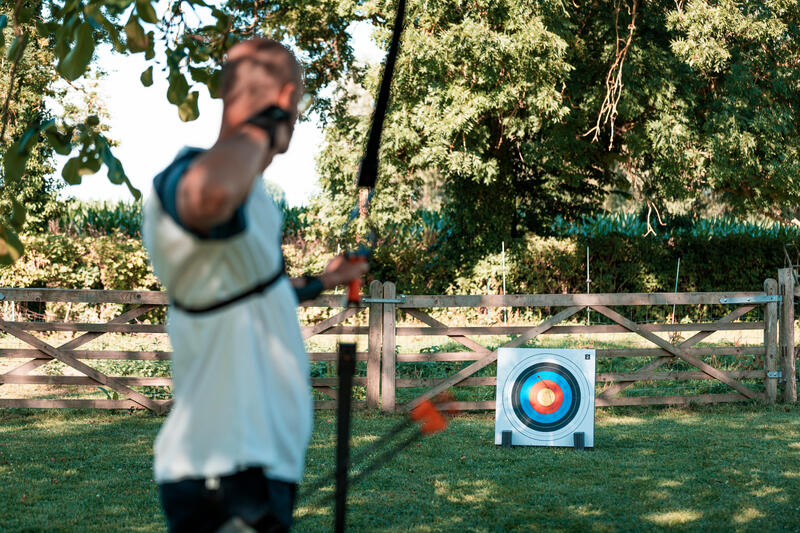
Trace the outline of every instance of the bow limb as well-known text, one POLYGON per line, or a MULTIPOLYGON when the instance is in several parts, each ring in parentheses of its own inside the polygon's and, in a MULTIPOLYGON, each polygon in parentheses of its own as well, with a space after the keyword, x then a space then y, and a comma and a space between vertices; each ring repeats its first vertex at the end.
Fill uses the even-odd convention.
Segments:
MULTIPOLYGON (((337 418, 337 456, 335 522, 335 533, 343 533, 345 529, 347 492, 349 469, 349 450, 352 379, 355 363, 355 345, 344 345, 340 346, 339 361, 339 398, 337 418)), ((402 32, 406 6, 406 0, 398 0, 392 37, 389 48, 364 156, 360 165, 357 186, 363 190, 374 190, 378 172, 378 157, 380 146, 382 129, 387 111, 392 80, 402 32)), ((369 202, 371 195, 368 191, 366 194, 359 193, 359 199, 356 203, 359 215, 364 217, 368 216, 369 202)), ((360 279, 348 288, 348 304, 358 304, 360 300, 360 279)))

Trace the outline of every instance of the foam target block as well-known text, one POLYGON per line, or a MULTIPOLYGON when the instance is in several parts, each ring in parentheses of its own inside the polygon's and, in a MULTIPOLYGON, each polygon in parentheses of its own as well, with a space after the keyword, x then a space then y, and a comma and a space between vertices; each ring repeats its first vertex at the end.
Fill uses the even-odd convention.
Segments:
POLYGON ((583 433, 584 446, 593 447, 594 422, 595 350, 553 350, 547 349, 501 348, 498 353, 498 372, 496 402, 495 444, 503 445, 503 433, 507 431, 514 432, 514 445, 575 447, 574 433, 583 433))

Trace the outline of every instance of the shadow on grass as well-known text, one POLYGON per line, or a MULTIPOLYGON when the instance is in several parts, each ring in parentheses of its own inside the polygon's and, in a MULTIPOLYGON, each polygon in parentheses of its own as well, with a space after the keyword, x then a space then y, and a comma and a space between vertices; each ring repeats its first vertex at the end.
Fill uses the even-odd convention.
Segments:
POLYGON ((77 410, 0 410, 0 486, 0 531, 163 531, 165 527, 158 504, 156 487, 152 481, 152 442, 163 419, 146 413, 138 412, 134 414, 77 410))
MULTIPOLYGON (((431 437, 352 490, 349 521, 352 531, 450 531, 455 532, 548 531, 800 531, 800 443, 800 409, 767 409, 756 404, 693 410, 651 409, 598 411, 596 450, 582 453, 567 449, 537 448, 500 449, 493 445, 493 416, 469 416, 455 419, 446 434, 431 437)), ((300 531, 330 531, 331 509, 299 509, 311 515, 300 522, 300 531)), ((331 462, 334 441, 318 441, 310 452, 309 477, 324 471, 317 462, 331 462)), ((379 435, 386 422, 379 418, 363 418, 357 422, 354 433, 362 440, 379 435)), ((320 420, 320 433, 330 434, 333 421, 320 420)))
MULTIPOLYGON (((446 433, 425 439, 350 491, 349 525, 352 532, 657 531, 800 531, 800 409, 742 404, 692 409, 598 409, 595 451, 577 452, 569 449, 531 448, 500 449, 492 444, 494 419, 492 414, 457 417, 446 433)), ((163 531, 164 526, 151 473, 153 439, 163 419, 149 414, 87 411, 6 411, 0 411, 0 531, 163 531)), ((307 468, 309 482, 329 471, 333 465, 336 416, 331 412, 318 412, 307 468)), ((375 439, 396 422, 397 418, 359 412, 354 420, 353 441, 356 448, 375 439)), ((331 531, 331 507, 305 507, 299 502, 297 532, 331 531)))

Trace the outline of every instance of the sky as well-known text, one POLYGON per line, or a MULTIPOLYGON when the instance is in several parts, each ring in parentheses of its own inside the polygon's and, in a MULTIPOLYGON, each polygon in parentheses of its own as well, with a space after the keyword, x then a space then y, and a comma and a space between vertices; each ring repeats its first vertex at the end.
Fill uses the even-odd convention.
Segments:
MULTIPOLYGON (((218 132, 221 113, 221 101, 212 99, 204 86, 199 87, 199 102, 200 116, 196 121, 183 123, 178 117, 177 108, 166 100, 167 83, 158 69, 154 69, 154 84, 145 88, 138 79, 148 65, 142 54, 122 55, 111 52, 110 48, 103 47, 98 50, 98 66, 108 74, 98 82, 97 91, 105 103, 110 115, 108 137, 120 143, 113 151, 122 163, 134 186, 148 195, 153 177, 171 162, 183 146, 206 148, 212 146, 218 132)), ((277 156, 265 173, 265 178, 284 188, 287 202, 294 206, 305 204, 318 188, 318 178, 315 167, 315 160, 324 139, 318 121, 312 120, 298 124, 287 153, 277 156)), ((72 196, 86 200, 131 200, 132 196, 127 187, 111 184, 102 170, 97 174, 84 177, 82 184, 65 188, 61 196, 72 196)), ((373 63, 381 60, 383 53, 371 39, 372 27, 367 23, 357 23, 349 28, 356 59, 365 63, 373 63)), ((58 157, 56 164, 58 174, 68 157, 58 157)))

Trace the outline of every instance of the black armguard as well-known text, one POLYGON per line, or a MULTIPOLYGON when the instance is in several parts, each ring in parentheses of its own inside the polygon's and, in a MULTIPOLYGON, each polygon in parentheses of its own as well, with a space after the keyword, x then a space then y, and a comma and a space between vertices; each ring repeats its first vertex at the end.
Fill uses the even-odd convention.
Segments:
POLYGON ((323 284, 320 278, 308 275, 305 275, 304 278, 306 282, 305 286, 299 288, 295 288, 295 292, 297 296, 298 301, 301 302, 314 299, 321 294, 324 289, 323 284))
POLYGON ((246 123, 254 125, 266 131, 270 139, 270 148, 274 147, 275 141, 275 133, 278 125, 282 123, 288 123, 290 119, 290 115, 278 106, 272 105, 260 111, 249 118, 246 123))

